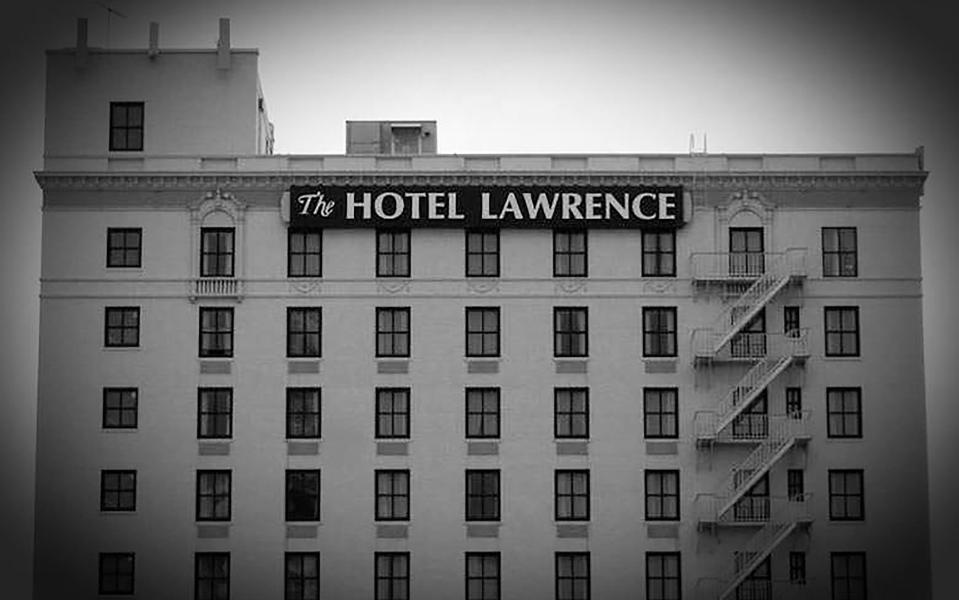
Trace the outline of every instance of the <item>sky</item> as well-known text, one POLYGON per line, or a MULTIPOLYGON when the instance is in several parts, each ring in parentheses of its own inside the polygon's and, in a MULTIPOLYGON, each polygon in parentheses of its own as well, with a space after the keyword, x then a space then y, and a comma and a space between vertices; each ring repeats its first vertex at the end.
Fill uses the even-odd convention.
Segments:
MULTIPOLYGON (((0 289, 0 491, 5 510, 0 512, 0 573, 15 598, 26 595, 29 586, 39 278, 40 192, 31 173, 42 166, 43 49, 74 46, 76 17, 89 18, 89 45, 117 48, 146 47, 149 21, 160 22, 160 47, 213 48, 217 42, 219 17, 231 17, 233 46, 260 48, 260 73, 269 113, 275 126, 277 154, 343 153, 346 119, 437 120, 440 153, 681 153, 689 150, 689 134, 707 135, 710 153, 842 152, 910 152, 922 144, 929 173, 921 210, 926 381, 935 567, 958 564, 959 517, 949 501, 959 493, 959 478, 952 477, 959 455, 958 369, 959 333, 950 311, 959 296, 959 205, 955 197, 959 187, 959 46, 945 2, 723 0, 701 1, 436 0, 186 1, 102 0, 123 15, 109 18, 100 1, 17 0, 0 21, 0 133, 0 289)), ((940 598, 946 598, 946 580, 940 576, 935 585, 940 598)))

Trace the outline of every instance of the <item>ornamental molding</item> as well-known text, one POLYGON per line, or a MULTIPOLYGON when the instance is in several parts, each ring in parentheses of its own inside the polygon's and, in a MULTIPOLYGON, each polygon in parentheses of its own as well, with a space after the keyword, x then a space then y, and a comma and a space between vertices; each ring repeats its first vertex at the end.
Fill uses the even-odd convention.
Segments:
POLYGON ((643 291, 647 293, 660 294, 672 294, 676 293, 676 285, 674 281, 655 280, 644 282, 643 291))
POLYGON ((377 293, 394 295, 403 293, 404 294, 409 294, 411 286, 409 281, 391 282, 377 281, 377 293))
POLYGON ((100 172, 78 173, 36 172, 35 177, 44 191, 61 190, 191 190, 205 192, 212 189, 249 190, 281 192, 293 185, 315 186, 324 185, 356 186, 367 185, 465 185, 498 186, 540 185, 544 186, 629 185, 670 186, 681 185, 693 190, 695 176, 697 189, 737 192, 745 189, 771 191, 806 191, 882 189, 912 189, 921 193, 926 176, 924 172, 854 173, 831 172, 827 173, 727 173, 707 174, 704 183, 702 174, 655 172, 631 173, 569 173, 525 173, 521 172, 473 173, 458 172, 440 173, 381 173, 366 171, 359 172, 318 174, 268 173, 110 173, 100 172))
POLYGON ((554 288, 557 294, 577 294, 586 293, 588 290, 587 280, 571 280, 569 281, 560 281, 555 283, 554 288))
POLYGON ((322 293, 322 286, 320 281, 310 280, 312 281, 300 281, 290 282, 289 287, 290 292, 292 292, 307 295, 318 295, 322 293))
POLYGON ((497 292, 499 292, 499 281, 483 281, 467 280, 467 292, 475 294, 487 294, 497 292))

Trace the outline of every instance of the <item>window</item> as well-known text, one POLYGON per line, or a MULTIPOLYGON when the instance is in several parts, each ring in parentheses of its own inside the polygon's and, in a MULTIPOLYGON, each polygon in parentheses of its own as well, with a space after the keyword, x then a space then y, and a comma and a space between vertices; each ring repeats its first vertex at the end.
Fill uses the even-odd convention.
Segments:
POLYGON ((231 388, 198 388, 198 414, 197 437, 201 439, 231 438, 232 434, 233 392, 231 388))
POLYGON ((861 388, 855 387, 844 388, 838 387, 831 387, 826 389, 827 403, 827 435, 831 438, 862 438, 862 417, 861 388))
POLYGON ((644 434, 646 439, 678 439, 678 388, 643 388, 644 434))
MULTIPOLYGON (((752 571, 736 588, 735 600, 770 600, 774 598, 772 591, 771 566, 771 562, 769 556, 755 567, 752 571)), ((755 554, 751 552, 736 552, 735 554, 742 556, 737 560, 747 560, 755 554)))
POLYGON ((321 435, 321 414, 320 410, 321 392, 320 388, 286 388, 286 438, 291 439, 318 439, 321 435))
POLYGON ((673 520, 679 520, 680 516, 679 505, 679 470, 645 470, 645 487, 646 521, 673 520))
POLYGON ((789 551, 789 580, 791 584, 798 585, 806 585, 806 554, 802 551, 789 551))
MULTIPOLYGON (((732 426, 732 434, 735 439, 748 439, 755 440, 768 438, 769 424, 767 390, 764 389, 734 420, 732 426)), ((738 395, 734 399, 734 403, 738 403, 738 395)))
POLYGON ((646 552, 646 600, 682 600, 680 552, 646 552))
POLYGON ((407 306, 402 308, 376 308, 376 357, 410 357, 410 310, 407 306))
POLYGON ((824 307, 825 325, 825 356, 859 356, 859 307, 824 307))
POLYGON ((100 485, 100 511, 136 511, 136 484, 137 472, 133 470, 102 470, 100 485))
POLYGON ((829 470, 829 506, 830 520, 836 520, 859 521, 864 519, 864 499, 863 470, 829 470))
POLYGON ((381 277, 410 277, 410 230, 377 230, 376 235, 377 244, 376 245, 377 259, 376 276, 381 277))
POLYGON ((587 277, 587 234, 585 230, 572 231, 562 230, 555 230, 553 236, 553 277, 587 277))
POLYGON ((293 470, 287 469, 286 474, 286 509, 285 520, 290 521, 320 521, 320 470, 293 470))
POLYGON ((786 414, 792 418, 802 418, 802 389, 799 387, 787 387, 785 391, 786 399, 786 414))
POLYGON ((554 388, 554 434, 556 438, 589 438, 589 397, 588 388, 554 388))
POLYGON ((500 434, 500 388, 466 388, 466 438, 498 438, 500 434))
POLYGON ((410 504, 410 470, 376 470, 375 475, 375 494, 376 498, 375 513, 375 520, 409 520, 410 504))
MULTIPOLYGON (((730 341, 730 353, 733 358, 754 358, 766 356, 766 328, 765 309, 761 309, 730 341)), ((734 321, 738 320, 737 315, 741 311, 733 310, 734 321)))
POLYGON ((500 353, 500 309, 496 307, 466 307, 466 356, 471 357, 498 357, 500 353))
MULTIPOLYGON (((769 478, 767 473, 760 478, 755 484, 750 487, 734 505, 734 520, 742 522, 768 521, 770 515, 769 494, 769 478)), ((737 489, 755 472, 750 469, 735 469, 734 479, 737 489)))
POLYGON ((822 235, 823 277, 857 277, 857 229, 853 227, 823 227, 822 235))
POLYGON ((288 234, 288 277, 322 277, 322 230, 296 229, 289 229, 288 234))
POLYGON ((500 552, 466 552, 466 600, 500 600, 500 552))
POLYGON ((233 357, 233 341, 234 309, 230 307, 200 307, 200 342, 199 357, 233 357))
POLYGON ((105 323, 104 346, 109 347, 139 347, 140 307, 105 307, 105 323))
POLYGON ((200 273, 201 277, 234 277, 234 228, 213 228, 203 227, 201 231, 201 248, 200 273))
POLYGON ((136 268, 141 267, 142 228, 107 228, 107 268, 119 267, 136 268))
POLYGON ((729 228, 729 246, 730 274, 735 276, 748 277, 756 277, 764 272, 764 233, 763 228, 729 228))
POLYGON ((487 521, 500 519, 500 470, 466 470, 466 521, 487 521))
POLYGON ((590 600, 590 554, 586 552, 557 552, 555 556, 556 600, 590 600))
POLYGON ((194 599, 199 600, 230 600, 230 554, 226 552, 205 552, 195 554, 195 588, 194 599))
POLYGON ((831 578, 832 600, 865 600, 867 596, 866 561, 866 556, 864 552, 832 552, 831 557, 831 578))
POLYGON ((787 337, 799 337, 801 332, 800 315, 800 307, 796 306, 785 306, 783 315, 784 331, 787 337))
POLYGON ((588 309, 584 307, 566 307, 562 308, 554 308, 554 356, 559 357, 583 357, 588 356, 588 309))
POLYGON ((380 600, 409 600, 409 552, 375 552, 375 599, 380 600))
POLYGON ((144 102, 110 102, 110 132, 109 151, 142 151, 144 140, 144 102))
POLYGON ((675 231, 662 232, 642 231, 642 276, 674 277, 676 273, 676 262, 675 231))
POLYGON ((198 470, 197 474, 196 487, 196 521, 228 521, 231 517, 231 470, 198 470))
POLYGON ((287 357, 321 357, 321 338, 322 316, 320 307, 287 307, 287 357))
POLYGON ((804 482, 804 471, 801 469, 787 469, 787 496, 790 501, 803 501, 805 493, 804 482))
POLYGON ((99 573, 98 594, 103 595, 133 595, 135 590, 135 553, 99 553, 99 573))
POLYGON ((319 600, 319 552, 285 552, 285 593, 284 600, 319 600))
POLYGON ((376 438, 410 438, 410 392, 409 388, 376 388, 376 419, 375 434, 376 438))
POLYGON ((590 520, 590 495, 589 470, 556 470, 555 475, 555 519, 559 521, 580 520, 590 520))
POLYGON ((643 355, 647 357, 677 357, 677 309, 673 307, 644 307, 642 312, 643 320, 643 355))
POLYGON ((102 427, 106 429, 135 429, 138 425, 138 388, 103 388, 103 408, 102 427))
POLYGON ((499 277, 500 235, 498 230, 466 230, 466 255, 465 260, 467 277, 499 277))

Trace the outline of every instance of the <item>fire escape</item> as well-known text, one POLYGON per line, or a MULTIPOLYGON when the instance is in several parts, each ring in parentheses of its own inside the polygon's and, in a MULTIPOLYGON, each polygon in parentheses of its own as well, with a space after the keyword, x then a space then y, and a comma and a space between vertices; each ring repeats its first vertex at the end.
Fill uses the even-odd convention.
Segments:
POLYGON ((808 414, 799 411, 776 416, 749 410, 753 404, 766 402, 766 388, 792 365, 803 365, 808 355, 806 332, 800 329, 774 335, 751 327, 760 318, 765 326, 765 308, 789 285, 801 286, 805 275, 805 248, 792 248, 780 253, 755 252, 697 253, 692 255, 692 278, 697 287, 719 286, 728 302, 711 328, 694 330, 692 338, 694 362, 697 368, 707 369, 730 364, 746 369, 745 374, 729 387, 718 391, 714 408, 695 413, 694 428, 698 448, 711 454, 719 444, 752 445, 752 451, 739 463, 733 465, 714 492, 697 496, 699 528, 715 532, 719 526, 757 527, 749 540, 735 552, 732 570, 702 596, 719 600, 744 595, 750 598, 774 597, 749 589, 759 571, 776 547, 797 529, 809 523, 805 493, 789 497, 769 497, 768 476, 772 467, 794 447, 807 441, 808 414))

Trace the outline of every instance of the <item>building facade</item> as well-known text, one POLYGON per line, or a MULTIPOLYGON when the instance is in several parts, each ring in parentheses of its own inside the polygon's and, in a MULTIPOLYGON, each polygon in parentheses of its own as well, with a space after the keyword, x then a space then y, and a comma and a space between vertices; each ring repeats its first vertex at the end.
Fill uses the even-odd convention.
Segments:
POLYGON ((35 576, 36 597, 436 599, 928 598, 930 590, 918 208, 925 174, 921 155, 437 155, 435 122, 350 122, 345 155, 275 155, 253 50, 231 49, 226 21, 216 50, 160 50, 154 27, 147 50, 88 49, 82 24, 76 48, 48 52, 43 209, 35 576))

